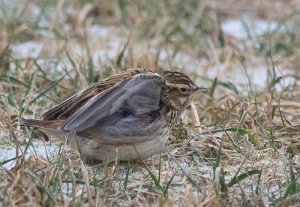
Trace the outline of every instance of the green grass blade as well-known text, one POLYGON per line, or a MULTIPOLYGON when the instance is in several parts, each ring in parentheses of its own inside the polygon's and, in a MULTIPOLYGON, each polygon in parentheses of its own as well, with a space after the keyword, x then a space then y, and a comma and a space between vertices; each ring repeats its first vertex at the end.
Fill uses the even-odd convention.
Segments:
POLYGON ((20 156, 8 159, 8 160, 1 161, 0 163, 0 167, 6 164, 7 163, 8 163, 17 159, 23 156, 21 154, 20 156))
POLYGON ((247 135, 249 140, 252 144, 256 144, 257 142, 256 138, 246 129, 242 128, 226 128, 222 129, 217 129, 209 131, 203 132, 199 134, 193 136, 202 135, 204 135, 212 133, 212 134, 216 133, 225 132, 235 132, 239 133, 243 135, 247 135))
POLYGON ((128 181, 130 170, 130 163, 128 162, 126 174, 124 181, 124 190, 126 193, 127 189, 128 181))
POLYGON ((192 186, 198 189, 199 188, 197 183, 193 179, 186 171, 181 165, 176 158, 169 153, 168 153, 171 158, 183 173, 187 178, 188 181, 190 181, 188 182, 192 184, 192 186))
POLYGON ((64 75, 56 81, 51 84, 50 86, 40 93, 39 94, 39 95, 34 98, 34 99, 30 101, 29 106, 36 102, 36 100, 43 96, 48 92, 58 85, 59 82, 63 80, 63 78, 67 75, 64 75))
POLYGON ((168 190, 170 186, 170 185, 172 182, 175 176, 175 175, 174 173, 168 182, 165 188, 163 193, 164 193, 165 196, 169 195, 168 194, 168 190))
POLYGON ((144 164, 145 169, 146 169, 154 183, 157 188, 162 191, 163 194, 164 191, 159 181, 156 177, 147 166, 147 165, 144 164))
POLYGON ((238 176, 235 176, 227 185, 229 189, 231 187, 243 180, 250 176, 257 174, 260 174, 261 172, 261 170, 253 169, 255 170, 250 170, 238 176))

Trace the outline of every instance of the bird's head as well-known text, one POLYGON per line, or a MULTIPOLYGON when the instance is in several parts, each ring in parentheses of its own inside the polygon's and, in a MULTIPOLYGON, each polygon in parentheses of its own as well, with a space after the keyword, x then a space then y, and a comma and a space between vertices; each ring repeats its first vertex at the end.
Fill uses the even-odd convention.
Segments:
POLYGON ((164 102, 172 108, 176 110, 183 110, 188 104, 195 93, 201 91, 205 91, 208 89, 206 88, 200 87, 195 84, 188 76, 180 72, 169 71, 165 71, 163 75, 165 82, 165 90, 162 94, 162 98, 164 102))

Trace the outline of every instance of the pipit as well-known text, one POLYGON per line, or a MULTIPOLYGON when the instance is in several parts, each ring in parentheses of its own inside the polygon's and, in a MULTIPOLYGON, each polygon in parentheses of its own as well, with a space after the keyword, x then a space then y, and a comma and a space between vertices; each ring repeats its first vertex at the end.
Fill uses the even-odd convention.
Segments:
POLYGON ((43 120, 29 119, 23 119, 23 124, 28 127, 32 127, 37 130, 49 135, 58 137, 62 139, 68 138, 68 143, 78 148, 79 146, 82 157, 87 160, 115 161, 115 159, 124 160, 142 159, 157 153, 161 153, 164 149, 171 130, 179 119, 181 113, 189 103, 194 93, 206 89, 197 86, 189 77, 182 73, 169 71, 164 72, 162 76, 142 68, 132 68, 93 84, 67 99, 52 109, 42 115, 43 120))

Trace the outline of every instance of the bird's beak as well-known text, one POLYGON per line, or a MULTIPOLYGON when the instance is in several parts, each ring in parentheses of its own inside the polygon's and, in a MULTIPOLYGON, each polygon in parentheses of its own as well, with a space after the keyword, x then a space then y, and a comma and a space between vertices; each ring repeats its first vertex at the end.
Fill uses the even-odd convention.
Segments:
POLYGON ((210 90, 208 88, 204 87, 197 86, 195 90, 196 91, 203 92, 207 92, 210 90))

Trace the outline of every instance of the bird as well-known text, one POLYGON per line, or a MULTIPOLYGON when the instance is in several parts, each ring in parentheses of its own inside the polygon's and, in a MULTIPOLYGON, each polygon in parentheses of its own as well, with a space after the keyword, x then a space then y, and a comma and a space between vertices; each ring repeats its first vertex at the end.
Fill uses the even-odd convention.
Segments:
POLYGON ((144 159, 150 156, 164 152, 170 132, 179 119, 181 114, 188 105, 196 92, 202 92, 207 90, 207 88, 197 86, 187 75, 177 71, 166 71, 161 75, 144 68, 130 68, 91 85, 75 94, 42 115, 42 120, 23 118, 22 124, 28 128, 32 128, 46 135, 57 137, 62 140, 67 139, 67 143, 74 147, 78 148, 82 158, 87 161, 91 160, 112 162, 110 161, 121 160, 127 161, 139 159, 144 159))

